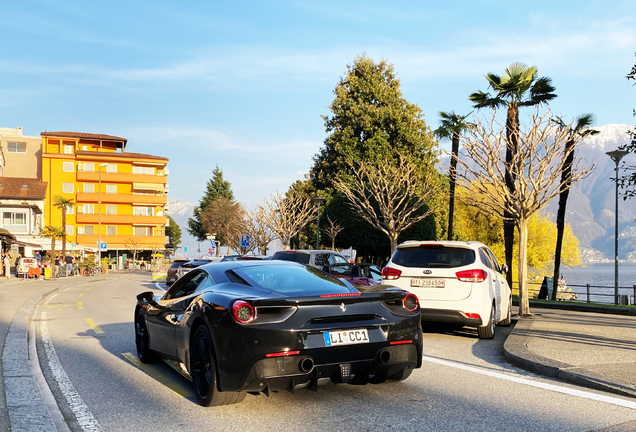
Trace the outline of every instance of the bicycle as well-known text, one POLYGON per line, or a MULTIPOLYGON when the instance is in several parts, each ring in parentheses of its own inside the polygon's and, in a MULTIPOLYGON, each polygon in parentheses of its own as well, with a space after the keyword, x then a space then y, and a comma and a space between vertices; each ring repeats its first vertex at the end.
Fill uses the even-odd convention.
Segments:
POLYGON ((103 273, 103 271, 101 267, 97 266, 92 269, 92 275, 99 275, 103 273))

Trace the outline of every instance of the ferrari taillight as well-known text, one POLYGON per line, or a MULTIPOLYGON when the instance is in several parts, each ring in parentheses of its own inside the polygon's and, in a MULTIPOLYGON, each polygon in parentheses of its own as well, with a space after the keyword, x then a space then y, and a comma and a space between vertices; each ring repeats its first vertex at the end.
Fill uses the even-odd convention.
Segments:
POLYGON ((419 302, 417 296, 411 293, 407 293, 404 298, 403 300, 403 304, 404 308, 410 312, 412 312, 416 310, 419 304, 419 302))
POLYGON ((244 301, 239 300, 234 302, 232 306, 232 316, 237 323, 241 324, 245 324, 251 322, 255 317, 255 313, 254 309, 252 305, 244 301))

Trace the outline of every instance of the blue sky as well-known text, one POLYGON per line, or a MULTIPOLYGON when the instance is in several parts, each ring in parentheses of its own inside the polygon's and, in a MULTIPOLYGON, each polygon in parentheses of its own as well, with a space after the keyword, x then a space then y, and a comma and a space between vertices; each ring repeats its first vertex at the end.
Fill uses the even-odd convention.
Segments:
POLYGON ((27 135, 38 135, 42 131, 75 131, 126 136, 129 151, 161 155, 170 158, 170 197, 197 203, 214 167, 218 164, 240 202, 249 205, 278 190, 283 191, 307 172, 326 135, 321 115, 328 114, 334 87, 356 55, 364 54, 393 63, 401 81, 404 98, 421 106, 429 127, 436 128, 440 111, 470 112, 469 93, 487 89, 484 73, 502 73, 508 64, 517 61, 538 66, 540 75, 552 77, 558 98, 550 104, 554 111, 569 118, 589 111, 597 115, 597 124, 620 123, 635 124, 631 111, 636 105, 636 89, 624 78, 636 60, 636 9, 632 1, 532 1, 379 2, 305 1, 218 2, 122 1, 97 2, 46 0, 24 0, 0 5, 0 127, 22 126, 27 135))

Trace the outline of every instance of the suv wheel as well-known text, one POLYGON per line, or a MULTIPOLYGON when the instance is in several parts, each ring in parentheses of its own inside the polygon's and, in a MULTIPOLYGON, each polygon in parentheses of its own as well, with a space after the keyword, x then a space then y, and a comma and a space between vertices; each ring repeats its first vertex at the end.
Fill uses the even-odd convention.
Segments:
POLYGON ((484 326, 478 327, 478 335, 480 339, 490 339, 494 338, 495 332, 495 307, 494 303, 491 309, 490 317, 488 323, 484 326))

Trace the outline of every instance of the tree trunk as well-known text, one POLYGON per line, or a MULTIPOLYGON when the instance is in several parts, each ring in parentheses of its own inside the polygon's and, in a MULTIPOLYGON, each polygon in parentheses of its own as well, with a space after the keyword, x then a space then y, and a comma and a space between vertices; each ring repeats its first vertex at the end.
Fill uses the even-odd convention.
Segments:
POLYGON ((66 207, 63 206, 61 209, 62 211, 62 228, 63 232, 62 241, 62 256, 65 257, 66 255, 66 207))
POLYGON ((389 256, 393 256, 393 254, 397 248, 397 246, 398 240, 397 240, 399 233, 395 232, 392 232, 389 236, 391 248, 391 255, 389 256))
POLYGON ((557 301, 558 282, 560 277, 560 270, 563 239, 565 226, 566 208, 569 192, 569 188, 571 181, 571 169, 574 158, 574 153, 573 149, 574 145, 574 140, 567 140, 565 148, 566 158, 561 177, 561 191, 559 195, 559 202, 556 222, 557 228, 557 239, 555 251, 555 258, 553 278, 553 284, 554 288, 551 299, 557 301))
MULTIPOLYGON (((515 191, 516 172, 512 166, 518 149, 518 144, 519 114, 517 105, 509 105, 507 113, 506 126, 506 156, 505 177, 506 185, 511 194, 515 191)), ((509 212, 505 211, 503 215, 504 217, 504 236, 505 260, 508 268, 512 269, 514 238, 514 228, 513 215, 509 212)), ((509 285, 512 286, 512 271, 505 275, 509 285)))
POLYGON ((526 316, 530 315, 529 302, 529 297, 527 283, 527 243, 528 237, 527 224, 527 220, 522 218, 518 220, 519 240, 519 258, 518 269, 519 291, 519 316, 526 316))
POLYGON ((455 193, 456 181, 456 170, 458 153, 459 143, 459 139, 460 137, 458 133, 453 133, 452 142, 452 149, 451 162, 449 176, 450 183, 449 202, 448 231, 447 240, 453 240, 453 230, 454 208, 455 193))

